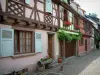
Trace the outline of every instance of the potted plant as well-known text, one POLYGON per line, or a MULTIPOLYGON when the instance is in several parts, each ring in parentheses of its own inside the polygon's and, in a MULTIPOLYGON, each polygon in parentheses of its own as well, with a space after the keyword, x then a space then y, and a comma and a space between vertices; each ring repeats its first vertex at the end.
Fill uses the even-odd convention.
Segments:
POLYGON ((41 65, 42 63, 45 67, 45 69, 51 68, 50 67, 51 62, 52 64, 52 58, 51 58, 47 56, 45 58, 41 58, 40 63, 41 61, 41 65))

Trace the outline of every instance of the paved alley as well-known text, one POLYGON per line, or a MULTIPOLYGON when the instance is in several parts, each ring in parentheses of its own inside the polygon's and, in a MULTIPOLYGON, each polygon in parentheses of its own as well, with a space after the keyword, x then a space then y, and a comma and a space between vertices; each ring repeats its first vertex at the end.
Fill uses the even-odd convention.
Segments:
POLYGON ((81 57, 79 57, 75 60, 68 63, 64 65, 64 69, 61 73, 64 75, 100 75, 100 50, 97 50, 85 56, 81 57))
POLYGON ((78 57, 77 57, 73 60, 69 62, 65 63, 64 64, 64 70, 63 71, 59 71, 59 68, 53 69, 49 71, 45 72, 41 72, 43 73, 38 75, 49 75, 46 73, 52 73, 50 72, 57 73, 59 74, 53 74, 56 75, 100 75, 100 50, 96 50, 84 56, 78 57))

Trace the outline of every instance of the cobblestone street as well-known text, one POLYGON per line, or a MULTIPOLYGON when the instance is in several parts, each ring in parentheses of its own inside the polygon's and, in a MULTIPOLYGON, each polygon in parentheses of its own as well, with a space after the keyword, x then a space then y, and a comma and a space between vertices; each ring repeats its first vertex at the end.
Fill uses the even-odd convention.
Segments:
POLYGON ((75 60, 70 62, 65 65, 64 64, 64 69, 61 73, 64 75, 100 75, 100 50, 97 50, 85 56, 81 57, 79 57, 75 60))
POLYGON ((74 58, 74 59, 68 62, 65 61, 63 67, 64 65, 64 67, 63 71, 59 71, 60 68, 58 66, 56 69, 52 69, 48 71, 43 72, 40 74, 38 75, 47 75, 47 74, 52 72, 55 73, 59 73, 57 74, 53 74, 56 75, 100 75, 100 50, 96 50, 92 52, 91 52, 88 54, 84 56, 74 58))

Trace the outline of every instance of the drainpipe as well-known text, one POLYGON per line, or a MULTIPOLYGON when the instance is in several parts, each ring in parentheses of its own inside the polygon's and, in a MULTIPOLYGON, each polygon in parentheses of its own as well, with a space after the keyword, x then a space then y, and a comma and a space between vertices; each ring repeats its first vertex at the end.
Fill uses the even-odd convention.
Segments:
POLYGON ((79 56, 79 52, 78 45, 78 41, 76 41, 76 56, 79 56))
POLYGON ((65 40, 63 40, 63 59, 65 59, 65 40))

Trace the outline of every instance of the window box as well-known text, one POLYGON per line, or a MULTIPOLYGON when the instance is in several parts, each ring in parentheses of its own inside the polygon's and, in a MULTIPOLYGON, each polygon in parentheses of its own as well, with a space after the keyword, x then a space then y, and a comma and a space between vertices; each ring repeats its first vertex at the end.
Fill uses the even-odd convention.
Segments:
POLYGON ((40 59, 42 60, 38 61, 37 66, 38 64, 38 70, 40 71, 44 71, 42 70, 50 68, 51 65, 50 65, 52 62, 52 58, 43 58, 45 59, 40 59))
POLYGON ((70 26, 71 24, 71 22, 67 21, 66 21, 63 23, 67 26, 70 26))

